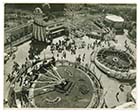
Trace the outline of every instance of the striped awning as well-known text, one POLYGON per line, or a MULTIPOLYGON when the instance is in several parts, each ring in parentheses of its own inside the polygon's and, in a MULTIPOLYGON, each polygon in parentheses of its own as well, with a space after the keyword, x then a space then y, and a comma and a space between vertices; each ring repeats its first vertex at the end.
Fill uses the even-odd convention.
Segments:
POLYGON ((47 23, 42 20, 35 20, 33 26, 33 36, 36 40, 40 41, 44 41, 42 42, 46 41, 46 25, 45 24, 47 23))
POLYGON ((34 18, 34 23, 40 26, 42 26, 46 27, 47 26, 47 22, 42 19, 44 18, 34 18))

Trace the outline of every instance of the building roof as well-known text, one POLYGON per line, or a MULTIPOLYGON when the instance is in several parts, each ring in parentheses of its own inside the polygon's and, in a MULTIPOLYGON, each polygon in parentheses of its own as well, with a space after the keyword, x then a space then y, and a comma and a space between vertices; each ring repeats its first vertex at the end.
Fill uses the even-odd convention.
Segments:
POLYGON ((124 19, 120 16, 110 14, 105 17, 105 18, 111 21, 116 22, 124 22, 124 19))

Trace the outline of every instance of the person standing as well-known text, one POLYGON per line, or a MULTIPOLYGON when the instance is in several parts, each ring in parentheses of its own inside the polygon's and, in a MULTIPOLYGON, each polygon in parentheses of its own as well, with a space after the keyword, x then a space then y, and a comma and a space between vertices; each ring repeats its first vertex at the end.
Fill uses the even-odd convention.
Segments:
POLYGON ((59 59, 60 61, 59 57, 59 53, 58 52, 56 56, 58 61, 59 59))
POLYGON ((63 51, 63 58, 66 59, 66 51, 63 51))
POLYGON ((29 102, 28 98, 29 94, 29 84, 23 84, 21 91, 22 100, 24 105, 27 105, 29 102))
POLYGON ((80 53, 76 60, 78 63, 81 63, 81 56, 80 53))
POLYGON ((19 68, 19 64, 18 63, 14 61, 13 70, 14 71, 18 72, 19 68))
POLYGON ((90 44, 88 44, 87 47, 88 51, 90 47, 90 44))
POLYGON ((83 63, 85 60, 85 54, 84 52, 82 59, 83 63))
POLYGON ((119 102, 120 101, 119 98, 119 92, 117 92, 115 98, 116 96, 116 100, 119 102))

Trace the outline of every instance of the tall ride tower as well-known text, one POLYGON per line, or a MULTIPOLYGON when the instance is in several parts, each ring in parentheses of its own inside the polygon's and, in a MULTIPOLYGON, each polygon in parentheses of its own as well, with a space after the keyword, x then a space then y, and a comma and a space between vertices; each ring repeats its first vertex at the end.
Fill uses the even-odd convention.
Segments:
POLYGON ((32 35, 33 33, 33 38, 36 40, 46 42, 47 41, 46 30, 47 23, 43 20, 43 16, 44 14, 41 9, 37 7, 36 9, 35 7, 34 14, 34 18, 33 27, 33 31, 32 35))

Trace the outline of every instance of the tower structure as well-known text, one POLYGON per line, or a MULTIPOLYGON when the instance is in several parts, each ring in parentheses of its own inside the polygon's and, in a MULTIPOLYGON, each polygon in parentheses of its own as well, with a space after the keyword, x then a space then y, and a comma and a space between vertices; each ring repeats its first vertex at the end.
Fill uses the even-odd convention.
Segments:
POLYGON ((46 34, 46 30, 47 22, 44 21, 43 16, 44 14, 41 9, 37 7, 36 9, 35 7, 34 14, 34 18, 33 27, 33 31, 32 35, 33 33, 33 38, 36 40, 46 42, 47 40, 46 34))

